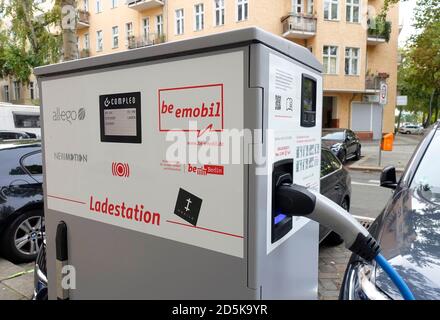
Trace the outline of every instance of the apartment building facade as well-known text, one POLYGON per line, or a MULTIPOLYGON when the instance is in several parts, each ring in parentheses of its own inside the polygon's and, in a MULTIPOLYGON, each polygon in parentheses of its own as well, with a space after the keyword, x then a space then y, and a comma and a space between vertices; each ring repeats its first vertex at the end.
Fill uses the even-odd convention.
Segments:
POLYGON ((78 21, 77 28, 79 56, 86 57, 112 53, 170 41, 174 41, 251 26, 256 26, 292 41, 309 49, 324 64, 324 107, 323 126, 330 128, 344 127, 351 128, 365 138, 377 138, 381 136, 380 125, 383 118, 383 132, 393 132, 397 82, 398 32, 398 6, 392 7, 387 16, 388 23, 380 28, 373 23, 383 4, 383 0, 78 0, 78 21), (388 86, 388 102, 382 111, 378 101, 379 87, 381 82, 386 82, 388 86))

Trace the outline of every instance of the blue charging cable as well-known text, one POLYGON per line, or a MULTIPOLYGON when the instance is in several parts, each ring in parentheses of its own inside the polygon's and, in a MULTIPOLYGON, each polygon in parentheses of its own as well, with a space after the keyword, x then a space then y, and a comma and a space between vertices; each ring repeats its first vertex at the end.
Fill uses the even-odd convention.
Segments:
POLYGON ((415 300, 415 298, 411 291, 407 285, 401 277, 385 258, 379 253, 375 258, 375 260, 380 266, 388 275, 393 282, 399 290, 405 300, 415 300))

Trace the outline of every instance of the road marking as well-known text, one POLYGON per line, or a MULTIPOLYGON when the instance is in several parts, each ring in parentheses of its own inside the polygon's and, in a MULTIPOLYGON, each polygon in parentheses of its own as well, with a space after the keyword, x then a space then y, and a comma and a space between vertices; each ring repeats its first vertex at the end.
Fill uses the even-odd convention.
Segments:
POLYGON ((368 186, 373 187, 380 187, 380 185, 379 184, 365 183, 358 182, 354 181, 352 181, 352 185, 368 186))

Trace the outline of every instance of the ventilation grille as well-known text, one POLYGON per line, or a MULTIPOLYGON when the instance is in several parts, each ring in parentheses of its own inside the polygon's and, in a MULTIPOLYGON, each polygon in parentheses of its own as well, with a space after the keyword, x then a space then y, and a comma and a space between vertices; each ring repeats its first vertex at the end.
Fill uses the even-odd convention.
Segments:
POLYGON ((353 216, 362 226, 368 230, 375 219, 367 217, 359 216, 353 216))

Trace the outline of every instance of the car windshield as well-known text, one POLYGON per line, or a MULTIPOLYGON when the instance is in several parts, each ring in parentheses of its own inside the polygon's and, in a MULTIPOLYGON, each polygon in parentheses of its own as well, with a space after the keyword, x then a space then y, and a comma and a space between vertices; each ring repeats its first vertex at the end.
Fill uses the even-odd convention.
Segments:
POLYGON ((419 165, 416 173, 412 181, 411 187, 417 190, 418 194, 428 201, 440 206, 440 167, 437 162, 438 160, 438 151, 440 144, 440 132, 437 131, 419 165))
POLYGON ((341 141, 344 140, 344 133, 343 131, 340 131, 336 132, 323 132, 323 136, 322 139, 325 140, 337 140, 341 141))

